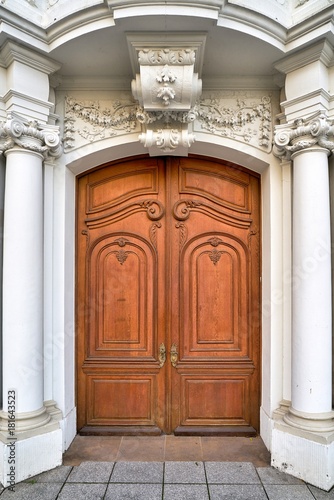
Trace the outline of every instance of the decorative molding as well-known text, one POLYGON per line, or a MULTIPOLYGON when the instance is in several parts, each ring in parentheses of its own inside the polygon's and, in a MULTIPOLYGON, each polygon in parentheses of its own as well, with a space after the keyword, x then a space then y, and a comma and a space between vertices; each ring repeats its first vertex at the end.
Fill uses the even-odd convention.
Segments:
POLYGON ((221 251, 216 250, 218 249, 214 249, 208 254, 210 259, 213 263, 215 266, 218 263, 221 257, 221 255, 225 252, 221 251))
POLYGON ((219 97, 219 92, 217 98, 215 95, 201 99, 199 103, 193 108, 192 112, 202 129, 212 134, 226 137, 247 143, 252 144, 269 153, 272 146, 272 112, 271 95, 265 95, 252 96, 245 93, 236 93, 232 97, 219 97))
POLYGON ((189 133, 187 129, 181 129, 173 128, 171 129, 165 128, 155 130, 149 129, 145 132, 139 135, 139 141, 146 147, 150 149, 155 148, 159 151, 159 150, 164 153, 174 153, 177 149, 180 154, 180 147, 186 150, 194 143, 195 139, 195 134, 189 133))
POLYGON ((192 108, 186 111, 180 111, 167 108, 156 111, 147 111, 129 98, 120 100, 96 101, 80 100, 70 96, 66 98, 65 107, 64 134, 63 138, 65 153, 79 145, 96 142, 109 137, 138 132, 139 140, 154 154, 174 153, 179 154, 182 149, 185 153, 195 140, 196 132, 203 132, 228 138, 253 145, 269 153, 271 149, 272 139, 272 111, 271 96, 256 92, 242 92, 230 91, 225 93, 221 92, 212 92, 198 101, 192 108))
POLYGON ((298 0, 298 1, 295 8, 297 8, 301 6, 302 6, 310 0, 298 0))
POLYGON ((276 69, 284 74, 287 74, 291 72, 318 61, 322 62, 325 66, 329 67, 332 63, 333 59, 333 50, 332 46, 328 40, 321 40, 306 48, 297 51, 283 58, 275 63, 275 69, 276 69))
POLYGON ((162 224, 160 222, 156 222, 151 225, 149 233, 151 241, 155 249, 156 251, 157 249, 157 230, 162 227, 162 224))
POLYGON ((130 133, 141 130, 137 120, 138 106, 129 100, 123 101, 118 100, 112 101, 108 101, 105 105, 97 101, 89 101, 77 100, 72 97, 66 97, 65 102, 64 135, 63 139, 65 152, 75 147, 76 134, 88 142, 93 142, 117 135, 121 132, 126 133, 130 133))
POLYGON ((43 155, 45 159, 54 158, 58 158, 62 152, 62 146, 59 133, 59 127, 51 125, 42 124, 36 121, 29 121, 13 113, 8 113, 6 121, 0 122, 0 154, 4 153, 8 150, 16 146, 20 147, 27 150, 37 152, 43 155))
MULTIPOLYGON (((252 222, 252 219, 236 215, 230 212, 221 206, 217 207, 214 205, 205 201, 184 199, 180 199, 174 204, 172 213, 174 218, 179 221, 184 221, 188 219, 192 211, 198 212, 209 216, 216 220, 225 222, 229 225, 245 229, 248 229, 252 222)), ((219 240, 211 240, 208 241, 212 246, 216 246, 215 243, 219 240)))
POLYGON ((189 147, 193 144, 195 138, 191 131, 191 127, 179 126, 179 118, 169 114, 169 110, 184 113, 188 113, 199 99, 202 92, 202 82, 199 78, 198 72, 201 68, 202 62, 201 56, 205 43, 206 35, 189 33, 166 33, 162 39, 161 33, 128 34, 128 44, 135 77, 131 85, 133 95, 145 112, 159 114, 160 118, 154 127, 147 121, 143 122, 144 131, 139 140, 148 148, 151 155, 158 155, 162 153, 174 153, 180 155, 187 155, 189 147))
POLYGON ((113 252, 115 255, 118 261, 122 266, 125 261, 126 261, 130 252, 127 252, 121 249, 122 250, 116 251, 118 252, 113 252))
POLYGON ((147 49, 139 50, 138 57, 138 61, 140 65, 159 65, 157 66, 166 65, 191 65, 195 64, 196 56, 196 51, 192 49, 183 48, 177 49, 164 48, 160 49, 147 49))
MULTIPOLYGON (((155 199, 147 199, 143 200, 138 200, 138 202, 131 203, 123 207, 109 211, 102 216, 100 215, 94 217, 86 218, 85 222, 88 228, 102 227, 109 224, 123 219, 132 213, 146 211, 147 217, 152 221, 159 221, 163 217, 165 210, 160 201, 155 199)), ((119 246, 124 246, 127 240, 121 239, 123 240, 117 240, 119 246)))
POLYGON ((178 230, 179 229, 179 245, 180 253, 184 245, 187 240, 188 232, 187 227, 183 222, 179 222, 175 224, 175 226, 178 230))
POLYGON ((333 121, 328 120, 325 112, 321 111, 308 118, 295 120, 291 125, 280 125, 276 126, 274 138, 274 151, 275 156, 279 157, 284 161, 289 160, 293 153, 316 146, 329 150, 332 154, 334 151, 334 126, 333 121))

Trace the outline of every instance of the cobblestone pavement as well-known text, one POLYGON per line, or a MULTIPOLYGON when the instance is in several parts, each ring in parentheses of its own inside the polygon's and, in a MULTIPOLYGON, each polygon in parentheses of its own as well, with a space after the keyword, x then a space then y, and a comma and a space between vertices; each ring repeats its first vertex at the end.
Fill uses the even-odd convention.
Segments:
POLYGON ((307 484, 300 480, 269 467, 257 467, 251 462, 170 461, 160 462, 134 461, 106 462, 84 461, 77 466, 63 465, 15 485, 15 492, 1 489, 0 500, 170 500, 326 500, 334 500, 334 488, 328 493, 307 484))

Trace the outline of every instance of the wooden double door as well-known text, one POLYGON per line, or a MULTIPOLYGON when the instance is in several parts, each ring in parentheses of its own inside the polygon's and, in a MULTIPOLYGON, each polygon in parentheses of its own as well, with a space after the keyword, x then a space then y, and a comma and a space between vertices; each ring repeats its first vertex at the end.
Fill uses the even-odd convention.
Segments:
POLYGON ((257 432, 259 423, 260 289, 260 226, 259 215, 260 185, 258 176, 231 164, 200 158, 155 158, 142 157, 106 165, 78 179, 77 254, 77 385, 78 426, 82 433, 130 433, 150 434, 167 433, 204 435, 257 432))

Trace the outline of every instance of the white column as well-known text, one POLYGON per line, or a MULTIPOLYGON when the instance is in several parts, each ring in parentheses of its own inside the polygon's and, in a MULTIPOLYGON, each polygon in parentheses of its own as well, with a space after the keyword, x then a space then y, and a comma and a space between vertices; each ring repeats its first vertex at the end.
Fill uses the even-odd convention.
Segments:
POLYGON ((293 161, 293 193, 292 278, 292 341, 291 406, 283 418, 287 424, 310 432, 334 432, 334 413, 332 409, 332 307, 331 274, 331 232, 329 186, 329 173, 328 156, 334 149, 334 126, 327 118, 324 112, 319 112, 317 116, 296 122, 291 126, 284 125, 276 127, 275 144, 277 155, 293 161))
POLYGON ((299 150, 292 155, 293 165, 293 224, 292 315, 292 398, 290 410, 284 418, 287 423, 306 430, 327 431, 334 429, 332 406, 332 347, 331 288, 331 249, 328 156, 329 150, 315 146, 299 150))
POLYGON ((16 409, 17 413, 28 413, 33 420, 32 425, 47 423, 50 418, 43 406, 43 302, 43 241, 42 154, 17 147, 7 151, 5 194, 3 305, 3 364, 4 410, 7 410, 7 394, 9 389, 16 389, 16 409))
POLYGON ((0 413, 0 431, 6 432, 8 428, 7 420, 8 400, 7 395, 9 390, 16 390, 16 432, 29 431, 45 425, 51 420, 50 414, 43 404, 44 394, 43 323, 43 161, 46 154, 57 154, 59 147, 59 133, 54 127, 40 126, 36 122, 28 123, 16 117, 9 116, 7 122, 2 124, 0 135, 2 139, 0 146, 6 157, 5 201, 4 212, 3 288, 3 409, 0 413))

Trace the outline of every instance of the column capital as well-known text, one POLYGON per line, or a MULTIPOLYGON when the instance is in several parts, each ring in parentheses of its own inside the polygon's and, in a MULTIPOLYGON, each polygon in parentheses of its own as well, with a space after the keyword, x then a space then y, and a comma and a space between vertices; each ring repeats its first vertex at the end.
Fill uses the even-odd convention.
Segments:
POLYGON ((273 153, 282 160, 289 160, 292 154, 302 150, 306 150, 313 147, 323 148, 332 153, 334 152, 334 126, 333 121, 329 120, 324 112, 319 112, 305 119, 298 119, 290 124, 277 125, 275 128, 274 141, 274 146, 273 153))
POLYGON ((58 158, 62 152, 62 146, 60 138, 59 127, 54 125, 42 124, 34 120, 30 121, 12 112, 7 115, 7 120, 0 122, 0 155, 16 146, 29 151, 40 153, 46 159, 49 157, 58 158))

